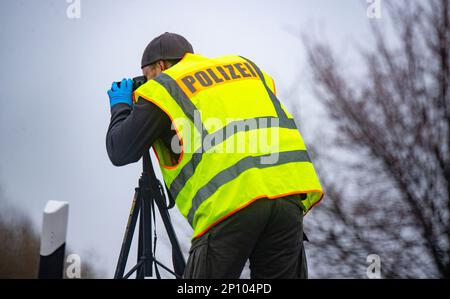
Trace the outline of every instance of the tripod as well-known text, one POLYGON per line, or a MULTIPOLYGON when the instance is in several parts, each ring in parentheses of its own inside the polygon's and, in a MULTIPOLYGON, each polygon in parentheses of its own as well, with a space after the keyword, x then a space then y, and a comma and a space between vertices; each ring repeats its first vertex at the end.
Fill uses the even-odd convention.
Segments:
POLYGON ((116 279, 129 278, 136 270, 136 279, 142 279, 149 276, 153 276, 153 265, 154 267, 156 276, 159 280, 161 277, 158 269, 158 265, 173 275, 177 278, 181 278, 186 264, 167 210, 174 206, 175 202, 169 195, 170 204, 167 206, 162 185, 156 177, 150 158, 150 154, 147 150, 143 156, 143 170, 139 180, 139 184, 135 191, 130 213, 123 240, 114 278, 116 279), (173 271, 158 261, 154 255, 156 247, 156 230, 155 203, 158 208, 167 233, 172 247, 172 260, 174 269, 173 271), (138 250, 138 255, 137 264, 131 268, 129 272, 124 275, 126 265, 138 217, 139 215, 138 250), (151 235, 152 229, 152 220, 155 227, 153 241, 151 235))

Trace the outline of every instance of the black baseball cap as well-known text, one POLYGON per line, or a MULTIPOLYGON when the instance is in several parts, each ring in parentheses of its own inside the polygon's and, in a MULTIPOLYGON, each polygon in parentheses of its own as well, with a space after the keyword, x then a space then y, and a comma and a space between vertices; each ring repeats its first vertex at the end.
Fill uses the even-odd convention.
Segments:
POLYGON ((144 51, 141 62, 141 68, 145 68, 144 67, 154 63, 159 60, 180 59, 187 53, 193 53, 193 48, 191 44, 182 36, 174 33, 165 32, 165 33, 153 39, 147 46, 144 51))

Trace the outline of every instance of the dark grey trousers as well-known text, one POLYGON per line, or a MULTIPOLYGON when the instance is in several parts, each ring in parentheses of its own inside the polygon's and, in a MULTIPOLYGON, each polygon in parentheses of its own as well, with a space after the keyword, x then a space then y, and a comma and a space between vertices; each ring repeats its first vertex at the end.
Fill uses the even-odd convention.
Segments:
POLYGON ((205 234, 193 240, 191 247, 187 264, 184 274, 184 278, 191 279, 230 279, 239 278, 247 260, 250 260, 251 279, 270 279, 307 278, 307 269, 306 258, 303 243, 303 206, 300 201, 301 195, 294 195, 271 200, 266 198, 259 199, 215 226, 205 234))

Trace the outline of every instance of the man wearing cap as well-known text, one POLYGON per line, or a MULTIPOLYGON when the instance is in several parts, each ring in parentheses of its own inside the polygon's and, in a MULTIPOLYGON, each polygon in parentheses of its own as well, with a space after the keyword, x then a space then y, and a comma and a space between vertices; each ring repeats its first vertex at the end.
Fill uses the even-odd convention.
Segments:
POLYGON ((184 278, 239 278, 247 260, 250 261, 251 278, 307 278, 306 258, 303 245, 303 215, 322 199, 323 192, 302 138, 291 115, 276 97, 275 85, 271 77, 250 60, 240 56, 232 55, 210 58, 195 54, 190 43, 180 35, 166 32, 152 40, 144 51, 141 63, 142 72, 148 81, 133 92, 132 79, 123 79, 119 87, 115 82, 108 92, 112 114, 106 140, 108 156, 114 165, 121 166, 138 161, 150 147, 154 149, 169 193, 175 200, 178 208, 193 229, 193 237, 184 278), (261 136, 271 136, 269 145, 260 146, 261 136), (235 138, 244 142, 244 149, 236 147, 235 138))

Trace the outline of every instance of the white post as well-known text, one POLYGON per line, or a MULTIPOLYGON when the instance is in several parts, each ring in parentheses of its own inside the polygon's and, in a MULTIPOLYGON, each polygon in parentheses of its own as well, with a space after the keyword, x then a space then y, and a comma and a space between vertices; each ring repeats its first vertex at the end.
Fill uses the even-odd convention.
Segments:
POLYGON ((45 207, 43 215, 43 221, 41 237, 39 274, 39 278, 44 279, 48 278, 59 279, 63 278, 64 259, 68 220, 69 206, 68 202, 56 201, 48 201, 45 207))

